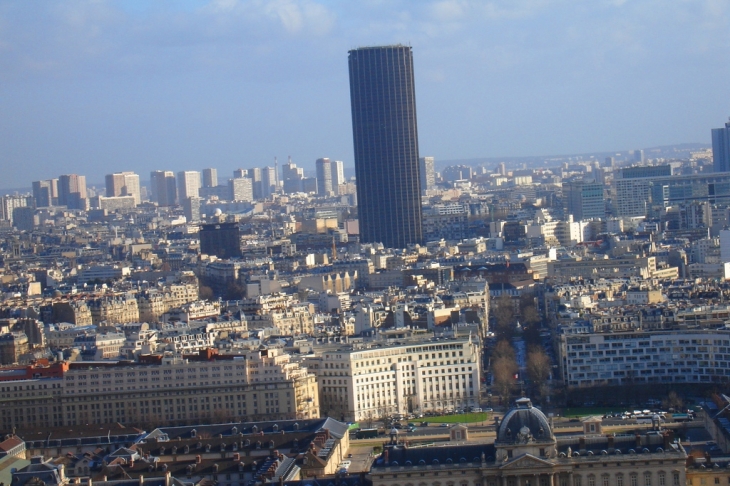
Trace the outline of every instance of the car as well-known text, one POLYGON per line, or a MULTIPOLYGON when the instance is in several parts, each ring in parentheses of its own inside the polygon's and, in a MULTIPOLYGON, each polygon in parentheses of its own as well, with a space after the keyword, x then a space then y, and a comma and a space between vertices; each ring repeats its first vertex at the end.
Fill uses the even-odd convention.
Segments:
POLYGON ((350 458, 354 457, 353 456, 352 452, 351 454, 350 452, 347 457, 350 458))
POLYGON ((471 411, 475 413, 478 413, 483 411, 482 408, 478 407, 473 407, 471 411))
POLYGON ((493 408, 485 408, 484 410, 483 408, 483 412, 494 412, 493 408))
POLYGON ((412 427, 408 427, 408 432, 414 432, 418 429, 417 428, 416 426, 410 426, 412 427))
POLYGON ((442 423, 441 422, 440 427, 444 428, 449 426, 450 425, 446 423, 442 423))
POLYGON ((411 422, 409 422, 408 425, 408 427, 416 427, 416 424, 411 422))
POLYGON ((397 422, 393 424, 393 428, 400 429, 402 428, 402 424, 398 422, 397 422))

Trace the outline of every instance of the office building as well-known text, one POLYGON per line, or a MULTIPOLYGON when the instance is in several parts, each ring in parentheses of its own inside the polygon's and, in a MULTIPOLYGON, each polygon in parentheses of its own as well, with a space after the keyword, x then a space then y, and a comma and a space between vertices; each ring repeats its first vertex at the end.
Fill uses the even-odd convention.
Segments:
POLYGON ((241 250, 240 231, 237 223, 218 223, 214 224, 203 224, 200 229, 199 233, 201 254, 214 255, 220 258, 228 258, 241 257, 241 250))
POLYGON ((419 160, 420 170, 421 190, 424 191, 432 188, 435 184, 434 157, 421 157, 419 160))
POLYGON ((659 166, 638 166, 619 169, 616 173, 614 181, 614 194, 613 203, 615 216, 627 217, 646 216, 651 206, 651 185, 653 179, 672 175, 671 165, 661 165, 659 166))
POLYGON ((217 169, 213 168, 207 168, 203 170, 203 182, 202 187, 217 187, 218 183, 217 169))
POLYGON ((202 198, 195 196, 186 198, 182 201, 183 211, 186 218, 188 222, 200 221, 202 216, 201 215, 202 198))
POLYGON ((335 195, 340 195, 340 185, 345 183, 344 169, 344 165, 343 161, 330 161, 331 171, 331 179, 332 189, 335 195))
POLYGON ((249 177, 249 171, 246 169, 240 169, 240 168, 233 171, 233 176, 234 178, 238 178, 249 177))
POLYGON ((713 160, 714 172, 730 172, 730 121, 725 123, 725 128, 711 129, 712 144, 713 160))
POLYGON ((109 174, 105 176, 106 193, 106 197, 110 198, 124 196, 130 196, 134 197, 135 205, 139 205, 141 202, 141 192, 139 175, 132 172, 120 172, 118 173, 109 174))
POLYGON ((565 206, 566 214, 572 214, 574 221, 579 221, 593 219, 605 219, 604 185, 593 181, 572 181, 563 184, 563 198, 565 202, 565 206))
POLYGON ((49 180, 33 181, 32 186, 33 196, 35 200, 35 207, 47 207, 52 206, 58 203, 58 179, 51 179, 49 180))
POLYGON ((21 231, 32 231, 35 225, 34 208, 30 206, 26 206, 22 207, 15 207, 12 212, 12 223, 15 228, 21 231))
POLYGON ((409 46, 394 45, 354 49, 349 52, 349 72, 360 236, 361 242, 380 242, 388 247, 403 248, 410 244, 420 243, 423 241, 416 107, 412 51, 409 46))
POLYGON ((158 171, 160 170, 151 172, 150 177, 151 197, 152 201, 157 203, 160 206, 173 206, 176 201, 176 194, 177 192, 175 176, 172 171, 158 171))
POLYGON ((229 195, 229 200, 234 201, 253 201, 253 196, 252 183, 251 179, 244 177, 238 178, 229 179, 228 184, 230 196, 229 195))
POLYGON ((58 180, 58 205, 65 206, 70 209, 78 209, 85 210, 87 207, 87 196, 86 179, 84 175, 71 174, 67 175, 61 175, 58 180))
POLYGON ((278 178, 277 171, 275 167, 265 167, 260 169, 261 173, 262 198, 265 198, 269 196, 278 192, 278 178))
POLYGON ((478 343, 467 337, 438 340, 403 342, 385 346, 338 346, 337 350, 315 351, 316 357, 307 361, 313 364, 310 368, 317 373, 320 392, 320 406, 324 415, 352 421, 372 420, 393 414, 424 413, 428 411, 440 411, 478 405, 480 384, 480 351, 478 343))
POLYGON ((283 192, 287 194, 302 192, 302 181, 304 178, 304 169, 297 167, 292 161, 290 157, 288 162, 282 166, 282 172, 283 192))
POLYGON ((178 199, 182 205, 186 199, 192 197, 199 197, 200 181, 200 173, 196 171, 180 171, 177 175, 177 189, 178 199))
MULTIPOLYGON (((260 168, 247 169, 245 177, 248 177, 252 182, 253 197, 256 200, 263 198, 263 193, 262 172, 260 168)), ((234 179, 236 176, 236 171, 234 171, 234 179)))
POLYGON ((332 170, 329 158, 320 158, 316 160, 316 172, 318 195, 323 196, 328 196, 333 194, 332 181, 332 170))

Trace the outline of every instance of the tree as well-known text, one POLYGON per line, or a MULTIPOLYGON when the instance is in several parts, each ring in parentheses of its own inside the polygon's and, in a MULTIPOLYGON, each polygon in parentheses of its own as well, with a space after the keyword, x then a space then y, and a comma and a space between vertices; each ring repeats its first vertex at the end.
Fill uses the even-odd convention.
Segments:
POLYGON ((206 285, 200 284, 199 289, 199 298, 202 300, 212 300, 214 299, 214 295, 213 291, 211 287, 206 285))
POLYGON ((514 349, 509 340, 503 339, 498 341, 492 353, 492 360, 495 361, 502 358, 507 358, 513 360, 515 359, 515 353, 514 349))
POLYGON ((540 395, 544 395, 545 389, 550 373, 552 363, 549 357, 541 347, 532 345, 528 351, 526 369, 528 375, 536 388, 540 393, 540 395))
POLYGON ((514 327, 515 314, 512 299, 509 295, 503 293, 495 302, 493 309, 493 314, 497 322, 496 334, 501 337, 511 337, 514 327))
POLYGON ((522 323, 527 325, 536 324, 541 321, 541 317, 538 312, 534 305, 530 305, 525 307, 521 309, 521 320, 524 322, 522 323))
POLYGON ((513 386, 516 380, 515 376, 518 370, 518 368, 515 358, 503 357, 492 362, 492 373, 494 380, 494 385, 498 395, 502 398, 503 402, 508 401, 513 386))
POLYGON ((520 314, 524 314, 525 309, 529 307, 535 307, 535 297, 534 293, 530 292, 525 292, 520 295, 519 300, 519 304, 520 314))
POLYGON ((672 409, 676 411, 680 411, 684 409, 684 404, 682 398, 674 391, 670 391, 668 395, 662 402, 662 407, 668 410, 672 409))

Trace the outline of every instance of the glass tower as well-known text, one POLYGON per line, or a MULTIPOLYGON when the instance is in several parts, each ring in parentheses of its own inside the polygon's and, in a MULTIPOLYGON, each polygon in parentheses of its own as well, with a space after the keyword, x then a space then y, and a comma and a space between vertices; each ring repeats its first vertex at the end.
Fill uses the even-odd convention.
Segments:
POLYGON ((403 248, 409 244, 422 243, 422 218, 415 94, 412 51, 409 46, 395 45, 391 46, 358 48, 349 52, 349 73, 360 236, 362 242, 382 242, 386 247, 403 248))

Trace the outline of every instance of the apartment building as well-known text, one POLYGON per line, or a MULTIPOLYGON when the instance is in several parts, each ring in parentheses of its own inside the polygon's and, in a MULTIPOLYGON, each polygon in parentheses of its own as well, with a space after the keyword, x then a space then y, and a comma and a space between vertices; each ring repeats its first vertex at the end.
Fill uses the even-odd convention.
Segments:
POLYGON ((323 414, 343 420, 370 420, 396 413, 405 414, 411 412, 439 411, 478 404, 481 378, 479 345, 476 338, 470 336, 453 339, 435 338, 428 341, 403 342, 399 344, 373 343, 349 347, 343 346, 337 349, 319 351, 315 349, 316 358, 307 361, 318 377, 321 407, 323 414))
POLYGON ((581 386, 668 383, 725 383, 730 375, 730 330, 718 329, 714 330, 680 330, 574 334, 561 334, 559 347, 560 361, 564 382, 571 387, 581 386))
POLYGON ((0 382, 0 392, 4 398, 0 414, 0 424, 5 431, 16 427, 44 427, 112 423, 164 425, 196 423, 208 420, 274 420, 319 418, 319 401, 315 375, 293 362, 279 349, 262 349, 235 356, 217 355, 214 350, 208 350, 197 357, 181 358, 150 357, 137 364, 122 362, 73 362, 61 378, 42 378, 0 382))

